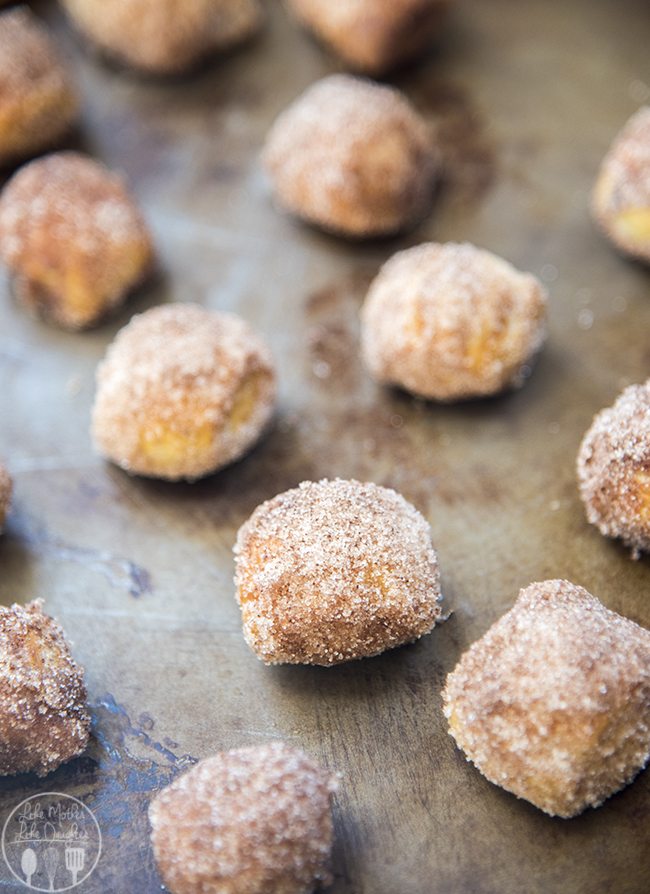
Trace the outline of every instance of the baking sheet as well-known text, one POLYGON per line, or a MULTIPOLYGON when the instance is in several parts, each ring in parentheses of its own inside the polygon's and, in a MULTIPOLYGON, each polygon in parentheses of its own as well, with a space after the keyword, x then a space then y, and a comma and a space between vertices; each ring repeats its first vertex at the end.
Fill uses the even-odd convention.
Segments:
MULTIPOLYGON (((86 672, 96 731, 88 754, 42 781, 29 777, 0 780, 0 821, 23 797, 49 789, 81 797, 97 815, 104 839, 102 859, 80 891, 152 894, 160 889, 148 842, 146 807, 151 795, 191 760, 224 748, 282 738, 298 744, 344 776, 336 805, 335 894, 642 894, 650 889, 649 773, 601 807, 569 822, 550 818, 485 781, 463 758, 446 732, 440 701, 441 684, 463 650, 511 605, 521 585, 549 577, 567 577, 598 595, 610 607, 650 627, 649 561, 636 562, 586 524, 576 493, 573 459, 593 412, 610 403, 624 385, 650 375, 650 280, 648 270, 619 258, 595 230, 587 213, 590 189, 602 156, 616 130, 650 94, 650 10, 642 0, 569 3, 463 0, 438 50, 394 79, 444 135, 449 176, 430 219, 400 240, 353 246, 300 226, 273 211, 258 164, 259 147, 274 116, 309 83, 338 67, 271 4, 267 31, 249 47, 176 84, 137 80, 83 52, 52 5, 36 4, 58 29, 84 96, 83 122, 75 141, 128 175, 154 229, 162 265, 161 277, 116 318, 90 334, 66 334, 31 319, 13 305, 7 281, 0 283, 0 449, 16 480, 15 503, 0 549, 0 602, 41 597, 63 625, 86 672), (238 527, 259 502, 305 479, 336 475, 371 480, 397 488, 429 518, 440 560, 449 621, 414 646, 337 668, 264 668, 243 643, 233 590, 231 547, 238 527), (277 359, 282 387, 276 427, 247 459, 199 484, 173 485, 129 477, 94 457, 87 433, 95 367, 112 337, 133 312, 166 300, 192 301, 242 314, 267 335, 277 359), (357 360, 357 313, 369 280, 392 251, 427 239, 472 241, 541 276, 551 293, 549 342, 524 390, 491 400, 443 408, 374 386, 357 360)), ((24 890, 0 862, 0 890, 24 890)))

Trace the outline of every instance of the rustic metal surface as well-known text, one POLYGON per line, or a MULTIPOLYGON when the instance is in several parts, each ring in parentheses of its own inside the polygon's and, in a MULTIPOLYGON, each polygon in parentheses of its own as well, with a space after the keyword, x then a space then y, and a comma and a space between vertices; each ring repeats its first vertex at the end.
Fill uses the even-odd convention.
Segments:
MULTIPOLYGON (((0 780, 0 820, 23 798, 45 788, 82 796, 95 812, 104 833, 104 856, 82 892, 158 892, 147 835, 145 804, 188 758, 273 737, 289 738, 344 775, 336 809, 335 894, 599 894, 643 894, 650 878, 650 773, 600 808, 571 821, 554 820, 485 781, 460 755, 445 730, 440 703, 441 682, 462 651, 511 605, 521 585, 561 575, 585 586, 612 608, 650 626, 649 563, 635 562, 585 523, 574 485, 574 458, 582 434, 595 411, 610 402, 623 385, 650 375, 650 282, 648 270, 617 257, 594 229, 587 213, 590 186, 613 133, 649 94, 650 13, 644 0, 565 3, 466 0, 459 7, 438 53, 395 78, 430 119, 441 119, 450 161, 449 181, 427 223, 401 241, 351 246, 295 224, 272 211, 256 161, 270 121, 303 87, 336 65, 288 23, 275 3, 267 30, 253 45, 181 83, 152 83, 113 70, 82 51, 51 7, 38 6, 56 25, 77 72, 85 103, 79 141, 109 164, 128 172, 154 229, 163 265, 161 278, 116 319, 89 334, 65 334, 28 318, 13 305, 7 282, 0 284, 0 449, 16 479, 15 505, 0 547, 0 601, 41 597, 64 626, 85 669, 95 716, 95 738, 87 755, 46 779, 0 780), (336 475, 371 479, 398 489, 431 519, 451 619, 415 646, 335 669, 262 667, 244 644, 233 594, 231 548, 237 527, 260 501, 304 479, 336 475), (277 357, 282 385, 278 423, 265 441, 242 463, 196 485, 170 485, 131 478, 94 457, 87 432, 94 368, 117 329, 138 309, 171 298, 239 311, 267 334, 277 357), (429 405, 372 385, 357 360, 357 314, 367 281, 394 249, 430 238, 472 240, 541 275, 551 293, 550 342, 525 389, 502 398, 452 407, 429 405)), ((0 862, 0 890, 23 890, 9 875, 0 862)))

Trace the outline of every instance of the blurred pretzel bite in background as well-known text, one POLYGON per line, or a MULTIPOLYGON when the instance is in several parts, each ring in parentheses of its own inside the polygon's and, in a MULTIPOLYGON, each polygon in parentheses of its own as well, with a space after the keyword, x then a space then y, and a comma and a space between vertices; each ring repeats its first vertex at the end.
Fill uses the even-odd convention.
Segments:
POLYGON ((77 117, 78 102, 76 93, 58 52, 47 30, 24 5, 0 13, 0 167, 16 162, 54 146, 70 129, 77 117))
POLYGON ((616 138, 602 164, 593 195, 593 213, 596 220, 608 237, 623 252, 650 264, 650 106, 644 106, 633 115, 616 138))
POLYGON ((640 385, 632 385, 625 389, 612 406, 597 414, 584 437, 578 454, 577 469, 580 492, 589 522, 597 526, 603 535, 621 539, 626 546, 630 547, 634 558, 639 558, 641 553, 650 551, 650 382, 640 385))
POLYGON ((568 818, 600 804, 632 780, 650 756, 650 631, 606 608, 584 589, 562 579, 531 584, 521 592, 514 606, 468 649, 447 679, 443 699, 450 732, 467 758, 491 781, 550 814, 568 818))
POLYGON ((286 0, 286 4, 296 17, 315 37, 353 69, 373 75, 379 75, 422 54, 432 43, 444 24, 451 0, 349 0, 345 2, 334 0, 286 0))
POLYGON ((16 172, 0 194, 0 256, 13 276, 14 293, 29 309, 63 328, 75 330, 93 326, 123 302, 129 293, 147 277, 153 265, 153 251, 150 235, 142 216, 122 179, 91 158, 75 152, 58 152, 31 162, 16 172))
POLYGON ((277 203, 294 215, 324 230, 348 237, 363 238, 393 234, 417 223, 430 209, 439 166, 433 138, 425 121, 400 91, 346 75, 332 75, 313 84, 276 119, 266 140, 263 159, 277 203))
POLYGON ((155 859, 164 884, 171 894, 305 894, 332 882, 329 866, 333 835, 331 799, 336 787, 336 779, 316 764, 302 751, 278 741, 261 746, 237 749, 204 759, 157 795, 149 810, 155 859))
POLYGON ((10 507, 13 487, 12 480, 5 466, 0 461, 0 532, 1 534, 10 507))
POLYGON ((520 272, 498 256, 469 244, 427 243, 399 252, 387 261, 371 285, 361 313, 362 353, 369 371, 380 382, 399 386, 422 397, 443 401, 452 401, 495 394, 507 388, 523 385, 530 370, 530 366, 546 337, 546 293, 539 281, 530 274, 520 272))
POLYGON ((245 638, 258 657, 269 665, 279 663, 330 665, 370 656, 413 641, 430 632, 441 615, 438 560, 431 542, 430 527, 422 515, 397 492, 374 484, 336 479, 304 483, 260 505, 239 531, 235 548, 237 598, 241 608, 245 638))
POLYGON ((263 16, 260 0, 154 0, 60 0, 74 26, 92 43, 111 57, 132 68, 153 74, 166 75, 180 74, 194 68, 215 52, 224 51, 246 40, 259 30, 263 16))
POLYGON ((0 606, 0 776, 32 772, 44 776, 83 752, 88 742, 90 726, 82 668, 75 662, 59 625, 42 611, 42 601, 35 601, 24 607, 17 605, 9 607, 0 606))
POLYGON ((212 312, 192 304, 171 304, 157 307, 135 317, 116 336, 97 372, 97 391, 93 412, 92 432, 97 451, 131 473, 171 480, 195 480, 211 473, 243 456, 259 439, 273 415, 276 391, 274 365, 269 349, 242 319, 233 315, 212 312))

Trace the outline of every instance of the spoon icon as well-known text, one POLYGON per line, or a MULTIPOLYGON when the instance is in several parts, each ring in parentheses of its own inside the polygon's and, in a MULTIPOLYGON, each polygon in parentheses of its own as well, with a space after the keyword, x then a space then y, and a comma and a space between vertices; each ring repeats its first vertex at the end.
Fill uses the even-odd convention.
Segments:
POLYGON ((26 879, 26 885, 31 887, 31 879, 37 867, 37 858, 34 850, 30 848, 26 848, 22 853, 21 862, 21 867, 26 879))

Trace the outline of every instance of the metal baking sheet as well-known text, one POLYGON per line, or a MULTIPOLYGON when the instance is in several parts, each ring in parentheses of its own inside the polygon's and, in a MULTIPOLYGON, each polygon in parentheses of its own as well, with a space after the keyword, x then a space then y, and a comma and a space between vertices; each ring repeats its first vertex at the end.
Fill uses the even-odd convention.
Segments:
MULTIPOLYGON (((278 3, 270 3, 268 28, 252 45, 177 83, 143 80, 114 69, 82 50, 53 5, 35 5, 55 25, 83 91, 83 120, 75 142, 128 175, 154 229, 162 275, 115 319, 88 334, 66 334, 29 318, 14 306, 7 281, 0 283, 0 450, 16 478, 15 504, 0 546, 0 601, 41 598, 65 628, 86 671, 95 722, 89 753, 42 781, 29 777, 0 780, 0 820, 23 798, 47 789, 81 797, 93 810, 103 831, 103 856, 82 892, 153 894, 160 889, 148 841, 146 807, 151 795, 194 757, 277 737, 298 743, 344 777, 336 805, 335 894, 644 894, 650 888, 650 776, 647 772, 601 808, 569 821, 552 819, 484 780, 462 757, 447 734, 439 700, 442 682, 464 649, 511 605, 521 585, 560 575, 585 586, 612 608, 650 627, 649 566, 603 538, 585 522, 573 479, 576 448, 595 411, 610 403, 624 385, 650 375, 650 280, 648 270, 620 258, 597 233, 588 216, 589 193, 600 161, 615 131, 650 94, 650 10, 643 0, 562 3, 465 0, 455 10, 445 37, 427 59, 393 79, 440 130, 446 146, 447 180, 428 221, 401 240, 349 245, 296 224, 273 211, 258 163, 258 152, 272 118, 306 86, 338 65, 286 19, 278 3), (237 528, 259 502, 305 479, 336 475, 368 479, 397 488, 429 518, 439 555, 449 620, 416 645, 337 668, 265 668, 242 640, 233 590, 231 548, 237 528), (280 411, 271 434, 242 462, 200 483, 173 485, 129 477, 95 457, 87 434, 95 367, 112 337, 134 311, 167 300, 198 301, 212 308, 238 311, 267 335, 277 358, 281 384, 280 411), (496 399, 453 406, 434 406, 373 385, 358 362, 357 316, 367 283, 392 251, 428 239, 475 241, 539 275, 551 291, 550 339, 525 389, 496 399)), ((0 862, 0 890, 25 891, 0 862)))

